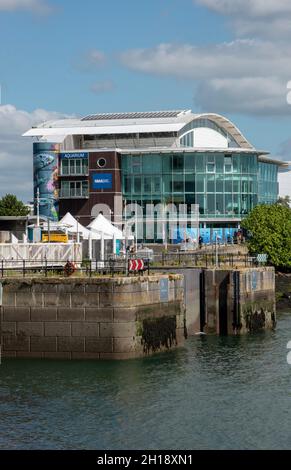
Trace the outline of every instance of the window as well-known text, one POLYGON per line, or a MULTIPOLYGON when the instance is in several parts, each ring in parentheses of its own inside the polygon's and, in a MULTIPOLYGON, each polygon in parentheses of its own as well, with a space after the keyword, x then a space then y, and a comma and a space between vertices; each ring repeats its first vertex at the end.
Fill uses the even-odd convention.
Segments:
POLYGON ((198 156, 197 154, 195 160, 196 164, 196 172, 204 172, 205 170, 204 155, 199 154, 198 156))
POLYGON ((89 194, 88 193, 88 181, 61 181, 60 196, 60 198, 87 198, 89 194))
POLYGON ((226 173, 231 173, 232 171, 232 156, 225 156, 224 161, 225 174, 226 173))
POLYGON ((160 177, 154 177, 153 180, 153 192, 156 193, 160 193, 161 191, 161 181, 160 177))
POLYGON ((66 159, 62 159, 61 164, 61 174, 64 175, 68 175, 69 173, 69 161, 66 159))
POLYGON ((133 156, 132 159, 132 172, 135 173, 140 173, 141 171, 141 157, 139 156, 133 156))
POLYGON ((134 192, 140 194, 141 192, 141 178, 140 176, 136 176, 135 178, 134 176, 134 192))
POLYGON ((98 158, 97 164, 100 168, 104 168, 106 166, 106 162, 105 158, 100 158, 99 160, 98 158))
POLYGON ((125 193, 131 193, 131 178, 129 177, 125 177, 124 181, 125 185, 125 193))
POLYGON ((207 172, 210 173, 215 173, 215 163, 207 163, 207 172))
POLYGON ((186 174, 185 177, 185 192, 188 193, 195 193, 195 175, 190 174, 186 174))
POLYGON ((173 160, 173 170, 179 170, 183 171, 184 167, 184 156, 180 155, 174 155, 173 160))
POLYGON ((204 175, 196 175, 196 192, 199 193, 204 193, 205 188, 204 186, 205 180, 204 175))
POLYGON ((88 160, 87 158, 77 159, 72 159, 74 158, 68 159, 65 158, 61 159, 61 176, 74 175, 87 175, 88 173, 88 160))
POLYGON ((152 179, 149 177, 144 177, 144 193, 148 193, 147 194, 151 193, 151 183, 152 179))
POLYGON ((183 182, 181 181, 174 181, 173 184, 173 192, 177 192, 179 193, 183 192, 184 186, 183 182))
POLYGON ((215 177, 213 176, 208 176, 207 179, 207 193, 214 193, 215 191, 215 177))

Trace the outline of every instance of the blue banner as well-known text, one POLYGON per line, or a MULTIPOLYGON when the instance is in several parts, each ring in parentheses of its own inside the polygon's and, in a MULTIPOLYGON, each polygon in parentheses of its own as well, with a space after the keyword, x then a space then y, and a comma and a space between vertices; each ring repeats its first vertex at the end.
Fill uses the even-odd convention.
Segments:
POLYGON ((112 189, 112 174, 110 173, 96 173, 92 175, 92 187, 94 190, 101 189, 112 189))
POLYGON ((88 152, 80 152, 78 153, 60 153, 60 158, 67 159, 81 159, 90 157, 88 152))

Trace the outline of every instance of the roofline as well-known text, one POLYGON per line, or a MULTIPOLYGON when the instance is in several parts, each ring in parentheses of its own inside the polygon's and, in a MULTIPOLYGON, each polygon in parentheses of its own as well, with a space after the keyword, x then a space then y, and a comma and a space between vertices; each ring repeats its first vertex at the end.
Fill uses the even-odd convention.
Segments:
POLYGON ((260 156, 259 157, 259 161, 266 163, 276 164, 277 166, 282 167, 288 167, 289 165, 285 163, 287 162, 282 161, 272 158, 266 157, 262 155, 260 156))
POLYGON ((162 131, 163 128, 179 132, 188 124, 199 119, 208 119, 214 122, 232 136, 242 148, 246 148, 255 149, 237 127, 227 118, 221 115, 214 113, 203 113, 195 114, 188 110, 184 110, 176 117, 168 118, 164 118, 122 119, 83 121, 79 119, 66 119, 44 123, 27 131, 23 136, 40 137, 58 135, 67 135, 106 134, 139 132, 152 133, 156 126, 157 132, 162 131))
POLYGON ((90 149, 86 151, 92 152, 90 151, 98 152, 111 151, 109 152, 115 151, 121 154, 128 154, 133 153, 137 154, 158 153, 214 153, 227 153, 229 154, 236 153, 257 154, 258 156, 263 155, 269 155, 269 152, 260 150, 245 148, 209 148, 185 147, 150 147, 146 148, 132 148, 124 149, 116 148, 90 149))

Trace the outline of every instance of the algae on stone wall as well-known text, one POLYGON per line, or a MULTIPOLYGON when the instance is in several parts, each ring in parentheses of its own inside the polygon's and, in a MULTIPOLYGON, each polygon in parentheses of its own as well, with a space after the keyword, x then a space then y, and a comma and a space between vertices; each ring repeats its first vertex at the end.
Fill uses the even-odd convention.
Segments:
POLYGON ((155 352, 163 348, 170 349, 174 343, 177 344, 176 331, 177 324, 175 315, 170 317, 161 317, 153 319, 146 319, 142 321, 142 329, 141 340, 145 353, 155 352))

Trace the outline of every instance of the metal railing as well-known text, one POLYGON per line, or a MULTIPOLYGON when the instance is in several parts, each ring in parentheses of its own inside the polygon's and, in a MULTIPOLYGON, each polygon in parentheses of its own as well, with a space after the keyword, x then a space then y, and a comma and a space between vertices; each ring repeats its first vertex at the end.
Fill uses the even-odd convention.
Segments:
POLYGON ((144 270, 137 272, 129 272, 129 266, 128 259, 124 258, 117 258, 102 261, 98 260, 86 261, 82 263, 78 263, 70 260, 61 264, 59 261, 47 260, 40 261, 22 260, 18 261, 6 260, 0 260, 0 278, 33 277, 31 278, 46 277, 68 277, 72 276, 81 277, 90 277, 104 275, 113 277, 116 275, 131 275, 142 274, 146 272, 149 274, 150 264, 146 259, 144 262, 144 270))
POLYGON ((257 264, 256 257, 251 256, 248 254, 222 253, 205 253, 197 252, 193 253, 181 252, 174 252, 172 253, 160 253, 154 255, 152 263, 153 267, 163 266, 164 267, 173 267, 177 266, 192 267, 237 267, 235 266, 244 267, 255 267, 257 264))
POLYGON ((233 268, 254 267, 258 266, 257 258, 249 255, 241 255, 230 253, 218 253, 214 254, 202 253, 188 253, 179 252, 175 253, 165 253, 155 254, 152 260, 144 259, 144 269, 141 271, 129 271, 129 260, 137 259, 134 255, 117 257, 105 260, 86 260, 81 263, 70 260, 63 262, 45 259, 41 261, 37 260, 0 260, 0 278, 13 277, 53 277, 51 276, 66 277, 69 275, 83 277, 90 277, 104 275, 108 276, 123 275, 127 276, 141 274, 168 268, 189 268, 194 267, 209 268, 213 267, 222 268, 233 268), (70 262, 72 273, 65 269, 70 262))

